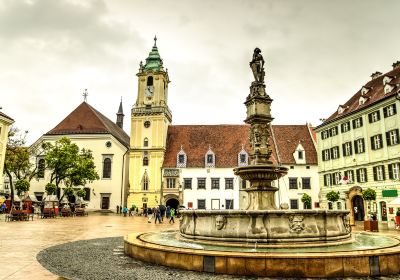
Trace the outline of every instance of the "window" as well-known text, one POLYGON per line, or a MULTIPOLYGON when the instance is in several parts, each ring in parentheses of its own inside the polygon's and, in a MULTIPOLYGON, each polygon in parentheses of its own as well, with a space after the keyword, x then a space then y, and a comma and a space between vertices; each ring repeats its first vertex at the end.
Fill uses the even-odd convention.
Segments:
POLYGON ((310 166, 308 165, 307 164, 306 169, 310 169, 310 166))
POLYGON ((187 156, 182 147, 180 148, 182 149, 178 152, 177 157, 177 167, 184 168, 186 167, 187 161, 187 156))
POLYGON ((151 76, 150 75, 147 79, 147 86, 153 86, 153 77, 151 76))
POLYGON ((375 150, 383 148, 382 137, 382 135, 380 134, 376 135, 371 137, 371 146, 372 150, 375 150))
POLYGON ((289 189, 296 189, 298 188, 297 183, 297 178, 295 177, 290 177, 289 180, 289 189))
POLYGON ((107 141, 105 144, 105 145, 107 148, 111 148, 112 144, 111 141, 107 141))
POLYGON ((185 156, 182 154, 180 155, 178 155, 178 162, 179 164, 183 164, 185 160, 185 156))
POLYGON ((167 188, 172 189, 170 188, 175 188, 176 184, 176 178, 167 178, 167 188))
POLYGON ((290 169, 294 169, 294 166, 290 166, 290 169))
POLYGON ((212 164, 213 162, 213 155, 209 154, 207 156, 207 164, 212 164))
POLYGON ((331 178, 331 174, 325 174, 324 177, 324 186, 330 186, 332 185, 331 178))
POLYGON ((366 168, 360 168, 362 169, 357 169, 356 172, 357 178, 357 182, 361 183, 366 182, 367 182, 367 175, 366 168))
POLYGON ((149 164, 149 160, 147 155, 143 157, 143 166, 148 166, 149 164))
POLYGON ((337 208, 338 210, 342 210, 342 203, 341 202, 337 202, 337 208))
POLYGON ((385 173, 384 166, 382 165, 378 166, 373 167, 374 182, 375 181, 381 181, 385 180, 385 173))
POLYGON ((148 147, 148 138, 144 138, 143 145, 144 147, 148 147))
POLYGON ((347 132, 350 130, 350 123, 349 121, 345 123, 342 123, 341 126, 341 131, 342 133, 347 132))
POLYGON ((298 151, 298 159, 303 159, 303 151, 298 151))
POLYGON ((363 138, 359 139, 354 141, 355 154, 357 154, 364 153, 365 151, 365 143, 363 138))
POLYGON ((392 104, 388 106, 383 108, 383 112, 384 118, 385 118, 395 115, 397 113, 396 110, 396 104, 392 104))
POLYGON ((225 202, 225 209, 234 209, 234 200, 232 199, 226 199, 225 202))
POLYGON ((352 144, 351 142, 347 142, 343 144, 342 143, 343 156, 348 156, 352 155, 352 144))
POLYGON ((399 137, 399 129, 396 129, 386 132, 386 141, 388 146, 390 146, 394 145, 399 144, 400 140, 399 137))
POLYGON ((242 148, 242 149, 238 155, 238 166, 247 166, 248 164, 248 155, 246 151, 245 151, 243 147, 242 148))
POLYGON ((369 123, 373 123, 379 121, 380 119, 380 112, 378 111, 374 111, 376 112, 373 112, 369 114, 368 115, 369 123))
POLYGON ((86 201, 90 201, 91 189, 89 188, 84 188, 85 192, 85 195, 84 200, 86 201))
POLYGON ((184 178, 184 189, 192 189, 192 178, 184 178))
POLYGON ((335 159, 339 158, 340 154, 339 153, 339 147, 337 146, 333 147, 331 149, 331 158, 334 159, 335 159))
POLYGON ((38 169, 37 178, 44 178, 45 172, 45 159, 41 158, 38 161, 38 169))
POLYGON ((206 189, 206 178, 197 178, 197 189, 206 189))
POLYGON ((395 180, 399 180, 400 178, 400 163, 392 163, 394 164, 389 164, 388 167, 389 175, 389 179, 395 180))
POLYGON ((218 189, 220 188, 220 184, 218 183, 220 183, 220 179, 218 178, 211 178, 211 189, 218 189))
POLYGON ((352 121, 353 125, 353 129, 359 128, 363 126, 363 122, 362 117, 355 119, 352 121))
POLYGON ((147 191, 149 186, 149 181, 147 175, 147 173, 145 173, 142 180, 142 189, 145 191, 147 191))
MULTIPOLYGON (((145 128, 149 128, 150 126, 150 121, 146 121, 145 120, 144 125, 145 128)), ((151 105, 150 104, 150 106, 151 106, 151 105)))
POLYGON ((246 188, 246 180, 241 180, 241 188, 244 189, 246 188))
POLYGON ((106 157, 105 159, 104 157, 103 164, 103 175, 102 177, 106 179, 110 179, 111 177, 111 165, 112 163, 110 158, 106 157))
POLYGON ((311 209, 312 202, 310 202, 310 207, 307 203, 303 203, 303 209, 311 209))
POLYGON ((322 131, 321 133, 321 137, 323 140, 328 138, 329 136, 328 131, 322 131))
POLYGON ((302 180, 302 189, 311 189, 311 181, 309 177, 303 177, 302 180))
POLYGON ((335 185, 339 185, 339 184, 341 180, 341 176, 340 172, 335 172, 333 175, 333 180, 334 180, 333 184, 335 185))
POLYGON ((333 203, 332 202, 328 202, 328 208, 329 210, 333 210, 333 203))
POLYGON ((213 151, 212 151, 210 147, 205 156, 205 166, 208 167, 215 167, 215 155, 213 151))
POLYGON ((348 170, 344 172, 345 178, 343 179, 348 181, 348 183, 353 183, 354 181, 354 171, 352 170, 348 170))
POLYGON ((290 199, 290 209, 298 209, 298 200, 296 199, 290 199))
POLYGON ((331 153, 331 149, 326 149, 322 151, 323 162, 324 161, 330 160, 331 153))
POLYGON ((204 199, 198 199, 197 202, 198 209, 206 209, 206 200, 204 199))
POLYGON ((233 178, 225 178, 225 189, 233 189, 233 178))
POLYGON ((240 154, 240 163, 246 163, 246 154, 240 154))
POLYGON ((338 127, 336 126, 337 127, 332 127, 329 131, 329 135, 332 136, 336 136, 338 133, 338 127))

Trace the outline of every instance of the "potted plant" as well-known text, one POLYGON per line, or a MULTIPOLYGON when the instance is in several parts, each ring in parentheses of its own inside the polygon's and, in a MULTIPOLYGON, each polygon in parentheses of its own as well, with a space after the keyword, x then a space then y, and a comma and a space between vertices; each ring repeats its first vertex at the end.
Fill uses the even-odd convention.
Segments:
POLYGON ((340 196, 340 195, 339 191, 335 191, 331 190, 333 191, 328 192, 326 195, 327 200, 333 204, 335 202, 339 200, 340 196))
POLYGON ((368 209, 369 219, 364 221, 364 230, 374 231, 378 231, 378 222, 376 217, 376 213, 372 211, 371 206, 371 201, 375 201, 376 199, 376 192, 374 189, 368 188, 365 191, 364 189, 362 193, 364 200, 366 200, 368 204, 368 209))
POLYGON ((305 207, 305 209, 311 209, 311 196, 305 193, 302 196, 301 200, 303 203, 305 207))

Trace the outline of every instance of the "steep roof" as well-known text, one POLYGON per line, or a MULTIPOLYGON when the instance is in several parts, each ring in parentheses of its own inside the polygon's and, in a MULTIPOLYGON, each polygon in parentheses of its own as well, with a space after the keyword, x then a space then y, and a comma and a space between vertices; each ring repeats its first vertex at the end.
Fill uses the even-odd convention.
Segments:
POLYGON ((366 108, 377 102, 395 95, 400 89, 400 66, 390 71, 373 79, 368 82, 355 94, 344 104, 341 107, 345 110, 340 114, 336 111, 322 124, 319 127, 323 126, 337 119, 344 117, 361 110, 366 108), (385 94, 383 80, 385 76, 389 76, 393 78, 389 83, 395 88, 390 92, 385 94), (361 96, 366 97, 366 102, 360 105, 359 100, 361 96), (362 88, 370 89, 362 96, 362 88))
POLYGON ((129 137, 124 130, 119 127, 113 122, 106 117, 87 103, 83 102, 54 128, 44 135, 58 135, 81 134, 110 134, 120 141, 124 146, 129 147, 129 137))
MULTIPOLYGON (((250 125, 171 125, 168 129, 166 154, 164 160, 163 167, 176 167, 177 153, 183 148, 187 156, 187 167, 204 167, 205 161, 205 156, 209 148, 215 153, 216 161, 216 167, 236 167, 238 163, 238 155, 243 146, 247 153, 251 151, 249 140, 250 125)), ((273 131, 275 134, 275 140, 278 147, 280 158, 280 163, 287 164, 296 164, 293 155, 299 141, 302 144, 306 152, 306 156, 307 164, 317 164, 317 156, 307 125, 283 126, 277 126, 273 125, 273 131)), ((278 164, 277 149, 271 136, 270 143, 273 153, 271 157, 272 162, 278 164)))

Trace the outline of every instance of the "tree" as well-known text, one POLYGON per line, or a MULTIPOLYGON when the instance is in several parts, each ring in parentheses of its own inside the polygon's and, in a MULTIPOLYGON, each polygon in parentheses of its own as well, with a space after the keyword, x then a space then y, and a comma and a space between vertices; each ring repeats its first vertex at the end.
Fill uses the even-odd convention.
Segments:
POLYGON ((20 195, 25 192, 29 191, 30 186, 30 182, 28 180, 24 179, 21 179, 16 182, 15 187, 17 191, 17 194, 20 195))
POLYGON ((26 136, 28 132, 21 133, 16 127, 12 127, 9 132, 4 164, 4 171, 8 178, 9 179, 11 195, 11 202, 13 205, 14 199, 14 191, 13 178, 20 180, 27 180, 29 183, 33 177, 37 174, 37 166, 30 161, 30 158, 38 153, 39 155, 38 150, 25 147, 26 141, 26 136))
POLYGON ((311 196, 305 193, 302 196, 301 200, 304 204, 306 207, 306 209, 311 209, 311 200, 312 202, 311 196))
POLYGON ((376 191, 374 189, 368 188, 367 189, 362 191, 362 195, 364 199, 368 202, 368 206, 369 214, 373 214, 374 215, 376 213, 372 213, 371 208, 371 201, 377 200, 376 199, 376 191))
POLYGON ((79 189, 76 193, 78 197, 84 198, 86 195, 86 190, 82 189, 79 189))
POLYGON ((48 183, 47 185, 46 183, 45 190, 47 194, 47 195, 51 195, 56 193, 57 187, 56 188, 55 184, 51 183, 48 183))
POLYGON ((327 193, 326 196, 327 200, 333 203, 339 200, 340 197, 339 192, 340 191, 334 192, 336 191, 331 191, 327 193))
POLYGON ((60 184, 64 184, 65 188, 63 196, 59 197, 60 202, 64 195, 68 195, 70 192, 68 188, 75 186, 85 185, 87 183, 99 179, 99 177, 96 170, 91 151, 86 149, 79 150, 79 148, 76 144, 72 143, 70 139, 66 137, 64 137, 56 141, 54 145, 49 143, 45 158, 48 170, 51 172, 50 179, 50 183, 54 183, 57 190, 60 188, 60 184))

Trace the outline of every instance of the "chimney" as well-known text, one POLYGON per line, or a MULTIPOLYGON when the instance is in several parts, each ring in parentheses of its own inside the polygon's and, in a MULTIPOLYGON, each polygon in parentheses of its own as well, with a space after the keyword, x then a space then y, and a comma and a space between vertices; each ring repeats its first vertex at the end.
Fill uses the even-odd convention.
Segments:
POLYGON ((396 61, 396 62, 392 64, 393 69, 399 68, 400 66, 400 61, 396 61))
POLYGON ((373 72, 371 76, 370 76, 372 80, 382 75, 382 73, 378 71, 377 70, 374 74, 373 72))

